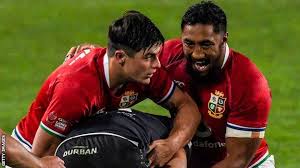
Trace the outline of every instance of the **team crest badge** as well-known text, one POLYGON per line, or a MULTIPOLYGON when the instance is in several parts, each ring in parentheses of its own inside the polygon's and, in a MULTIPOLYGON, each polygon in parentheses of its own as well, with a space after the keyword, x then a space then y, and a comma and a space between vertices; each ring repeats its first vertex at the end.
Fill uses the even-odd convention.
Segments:
POLYGON ((138 95, 138 93, 136 93, 133 91, 126 91, 122 97, 119 105, 121 108, 125 108, 130 106, 134 104, 136 102, 138 95))
POLYGON ((225 110, 225 106, 226 98, 224 98, 224 93, 216 90, 215 93, 211 93, 211 95, 210 99, 208 103, 208 114, 212 117, 218 119, 222 118, 225 110))
POLYGON ((52 123, 54 123, 57 119, 58 118, 56 113, 53 111, 51 112, 50 112, 46 119, 47 122, 51 124, 52 123))

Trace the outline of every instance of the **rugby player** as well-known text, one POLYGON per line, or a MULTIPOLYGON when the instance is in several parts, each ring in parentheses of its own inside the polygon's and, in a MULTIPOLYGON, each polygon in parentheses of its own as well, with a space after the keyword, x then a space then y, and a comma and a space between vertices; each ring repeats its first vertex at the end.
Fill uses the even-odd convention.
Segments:
POLYGON ((169 109, 175 117, 174 121, 174 125, 168 137, 164 139, 154 141, 151 145, 152 153, 149 158, 152 165, 162 166, 170 160, 176 152, 190 141, 195 132, 200 121, 200 114, 195 103, 188 94, 180 90, 168 76, 166 71, 162 68, 157 56, 161 49, 164 42, 164 38, 158 28, 153 24, 149 18, 138 12, 134 11, 130 11, 125 13, 122 17, 116 20, 110 25, 108 35, 108 47, 84 50, 80 52, 72 58, 66 61, 53 72, 44 83, 36 98, 32 104, 27 115, 20 121, 13 133, 15 137, 35 154, 39 156, 53 155, 57 146, 66 136, 83 118, 91 116, 97 111, 129 107, 147 98, 151 99, 158 104, 169 109))
MULTIPOLYGON (((146 152, 149 151, 149 146, 152 141, 167 137, 171 129, 172 123, 171 119, 167 117, 153 115, 140 112, 136 110, 126 109, 120 109, 116 111, 104 112, 83 121, 67 135, 67 137, 58 147, 56 151, 57 156, 64 160, 66 167, 71 168, 79 168, 83 167, 94 168, 121 168, 125 167, 132 168, 146 168, 150 166, 146 156, 152 153, 146 152)), ((171 160, 165 167, 180 168, 185 168, 187 165, 187 159, 185 151, 183 149, 176 153, 172 160, 180 160, 180 164, 172 164, 171 160)))
POLYGON ((13 138, 8 135, 4 134, 6 133, 0 129, 0 142, 1 146, 0 159, 1 164, 0 167, 5 166, 11 166, 17 168, 65 168, 64 163, 62 160, 57 157, 53 156, 48 156, 41 158, 39 158, 35 156, 29 152, 18 142, 13 138))
POLYGON ((191 168, 196 168, 200 166, 218 168, 231 168, 256 167, 273 168, 275 163, 273 156, 269 154, 268 146, 264 137, 267 121, 271 106, 271 92, 266 79, 253 62, 244 55, 230 48, 228 44, 227 20, 224 11, 218 6, 211 2, 203 2, 190 6, 182 18, 181 27, 181 39, 168 40, 165 44, 164 53, 160 58, 162 65, 166 67, 170 76, 180 84, 185 86, 190 94, 197 103, 200 111, 203 117, 203 121, 200 125, 197 132, 192 141, 193 145, 192 149, 191 164, 191 168))

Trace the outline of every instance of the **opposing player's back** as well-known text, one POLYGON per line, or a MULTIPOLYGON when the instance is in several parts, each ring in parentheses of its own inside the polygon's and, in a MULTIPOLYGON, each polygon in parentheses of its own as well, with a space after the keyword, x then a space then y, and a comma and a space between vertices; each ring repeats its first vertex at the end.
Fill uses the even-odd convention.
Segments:
POLYGON ((57 156, 64 160, 66 167, 70 167, 74 168, 86 166, 87 167, 104 168, 108 167, 113 168, 127 167, 138 168, 145 168, 149 166, 146 157, 146 152, 148 151, 148 147, 151 142, 155 140, 167 137, 171 128, 171 120, 166 117, 152 115, 129 109, 119 109, 119 110, 108 112, 101 112, 98 114, 81 122, 67 137, 58 147, 56 153, 57 156))
POLYGON ((119 109, 119 110, 108 112, 100 112, 96 116, 92 116, 92 117, 85 120, 74 129, 67 137, 68 138, 76 136, 82 134, 99 132, 106 133, 111 133, 116 134, 122 136, 139 143, 139 146, 146 149, 149 144, 153 141, 159 139, 167 137, 172 126, 172 122, 170 118, 166 117, 149 114, 135 110, 131 109, 119 109))

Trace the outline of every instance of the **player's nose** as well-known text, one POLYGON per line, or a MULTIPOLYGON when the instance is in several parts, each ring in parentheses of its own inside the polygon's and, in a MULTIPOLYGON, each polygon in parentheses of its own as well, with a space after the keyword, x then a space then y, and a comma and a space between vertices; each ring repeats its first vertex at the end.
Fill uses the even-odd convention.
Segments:
POLYGON ((158 68, 162 67, 161 66, 161 64, 157 56, 156 56, 154 61, 153 62, 153 66, 152 67, 157 69, 158 68))
POLYGON ((201 48, 199 47, 197 47, 193 50, 192 54, 191 54, 193 59, 200 59, 205 58, 205 54, 201 48))

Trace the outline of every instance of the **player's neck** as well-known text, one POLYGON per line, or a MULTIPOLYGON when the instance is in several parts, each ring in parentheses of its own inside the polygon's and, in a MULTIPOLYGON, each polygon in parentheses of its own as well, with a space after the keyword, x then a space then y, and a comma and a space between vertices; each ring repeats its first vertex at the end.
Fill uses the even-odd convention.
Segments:
POLYGON ((109 77, 110 75, 109 81, 109 85, 110 89, 115 90, 116 88, 116 90, 122 86, 127 83, 127 78, 125 74, 124 74, 122 69, 120 65, 116 62, 114 60, 110 59, 109 64, 109 77))
POLYGON ((223 63, 225 58, 226 48, 227 43, 224 43, 221 48, 220 57, 220 58, 218 62, 218 67, 222 68, 223 63))

